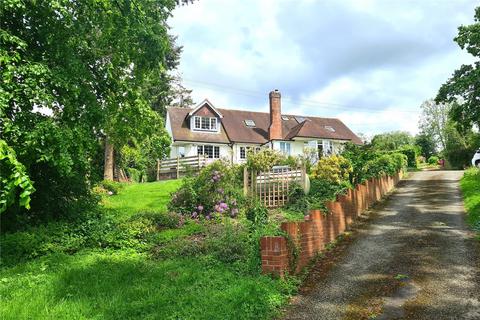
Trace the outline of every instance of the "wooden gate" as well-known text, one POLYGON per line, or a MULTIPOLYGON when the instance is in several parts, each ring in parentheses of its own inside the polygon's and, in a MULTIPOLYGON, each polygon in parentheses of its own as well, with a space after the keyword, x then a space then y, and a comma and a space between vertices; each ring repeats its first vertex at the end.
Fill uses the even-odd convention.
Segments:
POLYGON ((245 166, 244 171, 244 193, 245 195, 249 194, 254 195, 268 208, 281 207, 288 203, 289 199, 289 189, 295 184, 297 184, 305 190, 306 186, 306 173, 305 168, 299 168, 293 169, 287 166, 277 166, 266 172, 253 170, 249 171, 245 166))

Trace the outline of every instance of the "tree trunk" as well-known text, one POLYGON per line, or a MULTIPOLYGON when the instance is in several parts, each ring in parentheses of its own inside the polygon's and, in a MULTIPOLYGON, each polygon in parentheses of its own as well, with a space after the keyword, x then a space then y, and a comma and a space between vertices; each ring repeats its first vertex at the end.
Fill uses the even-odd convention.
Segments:
POLYGON ((108 142, 108 137, 106 137, 105 140, 105 147, 104 168, 104 180, 106 180, 113 181, 114 177, 114 149, 112 144, 108 142))

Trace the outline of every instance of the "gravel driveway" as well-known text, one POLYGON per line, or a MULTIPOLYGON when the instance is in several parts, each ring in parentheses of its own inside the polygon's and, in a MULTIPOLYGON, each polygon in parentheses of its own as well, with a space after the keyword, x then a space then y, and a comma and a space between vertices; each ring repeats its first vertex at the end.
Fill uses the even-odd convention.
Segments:
POLYGON ((414 173, 402 183, 390 197, 371 212, 371 221, 359 227, 352 243, 333 268, 322 277, 317 279, 313 290, 298 296, 286 312, 285 319, 480 319, 480 245, 467 226, 464 220, 465 215, 458 184, 463 172, 459 171, 427 171, 414 173))

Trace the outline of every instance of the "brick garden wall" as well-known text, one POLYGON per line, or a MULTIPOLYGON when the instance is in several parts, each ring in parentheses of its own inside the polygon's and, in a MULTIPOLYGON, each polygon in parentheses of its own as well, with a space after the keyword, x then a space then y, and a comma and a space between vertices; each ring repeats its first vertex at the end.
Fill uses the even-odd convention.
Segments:
POLYGON ((325 203, 329 213, 325 214, 319 210, 311 210, 309 215, 305 217, 305 221, 282 223, 281 228, 288 236, 272 236, 262 237, 260 241, 263 273, 273 273, 282 276, 287 272, 298 272, 309 263, 312 258, 324 249, 326 245, 348 229, 361 213, 377 202, 388 192, 392 190, 401 178, 401 172, 393 176, 386 176, 369 180, 353 189, 348 190, 347 195, 339 195, 336 200, 325 203))

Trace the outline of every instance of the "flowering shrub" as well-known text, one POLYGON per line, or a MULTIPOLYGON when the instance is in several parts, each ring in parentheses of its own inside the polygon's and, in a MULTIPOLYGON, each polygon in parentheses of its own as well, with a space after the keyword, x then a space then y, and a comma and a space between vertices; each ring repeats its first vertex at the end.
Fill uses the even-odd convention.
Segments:
POLYGON ((227 215, 231 217, 236 217, 239 213, 239 205, 243 200, 241 187, 242 183, 237 180, 237 171, 235 167, 224 161, 215 161, 200 171, 199 175, 196 177, 185 178, 183 184, 177 192, 173 194, 172 199, 169 205, 170 210, 190 216, 195 219, 201 217, 209 219, 222 215, 227 215))
POLYGON ((317 163, 312 169, 311 174, 312 179, 323 179, 335 184, 339 184, 349 179, 349 174, 353 171, 351 163, 345 158, 339 155, 332 155, 332 156, 321 158, 317 163))

